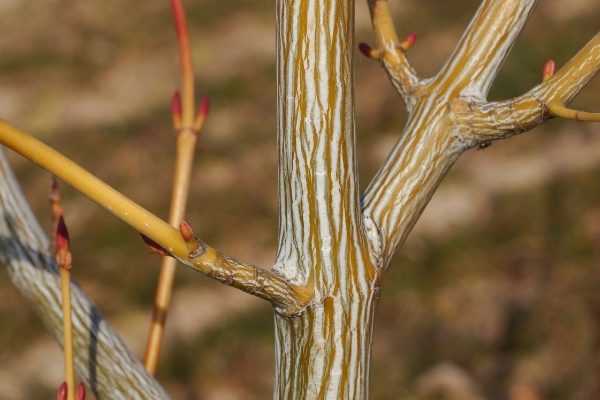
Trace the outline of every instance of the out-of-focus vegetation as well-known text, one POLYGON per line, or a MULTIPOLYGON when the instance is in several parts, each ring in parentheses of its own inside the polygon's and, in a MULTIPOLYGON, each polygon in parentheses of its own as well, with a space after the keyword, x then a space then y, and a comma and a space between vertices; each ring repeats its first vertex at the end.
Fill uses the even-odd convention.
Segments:
MULTIPOLYGON (((600 389, 600 135, 598 126, 552 121, 530 134, 464 155, 442 186, 405 247, 394 260, 385 285, 376 322, 373 381, 374 399, 499 399, 526 400, 595 399, 600 389)), ((162 216, 167 214, 173 162, 173 136, 168 112, 170 95, 177 82, 176 46, 167 1, 7 0, 0 2, 0 116, 39 136, 162 216)), ((273 261, 276 236, 276 188, 274 12, 273 2, 188 0, 199 92, 211 96, 214 105, 199 147, 188 217, 205 240, 239 258, 267 266, 273 261)), ((268 306, 181 268, 159 377, 176 399, 269 399, 273 373, 272 322, 268 306)), ((159 260, 148 254, 137 234, 65 186, 64 206, 72 233, 75 277, 140 355, 143 348, 159 260)), ((0 397, 4 399, 49 399, 62 374, 60 352, 27 304, 12 287, 4 270, 0 270, 0 397)), ((542 63, 553 56, 561 65, 599 29, 600 5, 596 0, 542 0, 494 87, 493 99, 521 94, 539 80, 542 63)), ((366 184, 400 133, 405 117, 402 102, 376 64, 357 57, 358 150, 362 184, 366 184)), ((417 31, 419 40, 409 56, 423 76, 433 74, 446 59, 479 2, 475 0, 436 1, 400 0, 392 2, 399 32, 417 31)), ((12 160, 40 220, 49 224, 48 174, 13 155, 12 160)), ((598 79, 575 102, 581 108, 600 110, 598 79)), ((365 5, 358 1, 357 40, 373 42, 365 5)))

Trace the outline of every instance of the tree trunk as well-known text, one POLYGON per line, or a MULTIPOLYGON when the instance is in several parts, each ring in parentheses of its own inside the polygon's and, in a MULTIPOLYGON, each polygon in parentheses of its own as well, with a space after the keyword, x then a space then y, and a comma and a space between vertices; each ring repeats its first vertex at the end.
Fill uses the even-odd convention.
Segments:
POLYGON ((368 399, 369 389, 369 376, 375 296, 371 292, 351 298, 330 297, 318 306, 312 307, 297 318, 290 319, 276 316, 275 326, 276 334, 276 366, 275 399, 368 399))
POLYGON ((376 269, 371 258, 359 211, 354 142, 353 53, 354 0, 279 0, 277 8, 278 28, 278 128, 280 152, 280 241, 276 270, 292 282, 313 288, 313 300, 300 314, 292 318, 276 315, 276 370, 275 399, 367 399, 376 278, 376 269))

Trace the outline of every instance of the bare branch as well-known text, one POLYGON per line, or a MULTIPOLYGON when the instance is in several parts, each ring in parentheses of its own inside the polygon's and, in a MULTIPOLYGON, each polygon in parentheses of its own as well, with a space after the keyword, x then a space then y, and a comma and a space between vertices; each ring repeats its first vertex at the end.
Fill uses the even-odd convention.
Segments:
MULTIPOLYGON (((200 133, 208 112, 208 99, 204 97, 196 114, 194 108, 195 97, 194 82, 195 78, 193 68, 186 17, 181 0, 171 0, 172 7, 178 39, 181 70, 181 96, 178 90, 173 97, 171 107, 173 125, 177 133, 174 178, 169 219, 169 223, 175 227, 181 224, 186 210, 197 139, 200 133)), ((171 300, 176 264, 176 260, 171 257, 165 256, 162 260, 153 308, 152 318, 149 331, 144 361, 146 368, 151 374, 155 373, 157 368, 166 318, 171 300)))
POLYGON ((118 192, 70 160, 41 142, 5 123, 0 122, 0 142, 37 164, 53 173, 144 235, 158 244, 174 257, 186 265, 224 283, 272 302, 279 312, 292 314, 302 309, 309 295, 303 288, 295 286, 271 272, 236 262, 219 254, 215 249, 196 241, 189 243, 184 240, 178 230, 118 192))
POLYGON ((75 400, 75 373, 73 351, 72 305, 71 304, 71 278, 72 258, 69 235, 63 215, 60 215, 56 224, 54 236, 56 262, 59 269, 61 281, 61 294, 63 317, 63 340, 65 381, 67 385, 67 400, 75 400))
POLYGON ((565 119, 569 119, 579 121, 596 122, 600 122, 600 113, 593 113, 571 109, 558 102, 554 102, 547 104, 548 113, 552 116, 565 119))
MULTIPOLYGON (((456 115, 461 114, 467 120, 472 114, 472 102, 483 102, 497 73, 535 4, 535 0, 484 0, 447 64, 434 79, 419 87, 419 95, 413 98, 414 102, 404 131, 383 165, 369 185, 363 196, 363 222, 379 265, 385 268, 396 249, 407 237, 444 176, 468 145, 466 138, 456 133, 463 131, 457 127, 456 115)), ((388 4, 380 0, 374 0, 371 5, 388 4)))
POLYGON ((368 0, 372 23, 376 35, 377 47, 369 52, 363 43, 360 50, 369 57, 380 60, 388 73, 393 84, 404 99, 409 108, 412 106, 414 93, 419 84, 419 80, 416 73, 406 58, 406 51, 413 45, 416 38, 414 34, 409 35, 405 40, 401 42, 396 32, 389 8, 388 0, 368 0))
POLYGON ((181 0, 171 0, 171 4, 177 36, 179 44, 179 49, 181 76, 182 81, 181 86, 181 108, 182 114, 181 119, 182 125, 184 129, 191 129, 193 124, 195 108, 194 83, 195 79, 191 54, 191 48, 189 42, 189 38, 186 15, 181 0))
MULTIPOLYGON (((0 260, 20 293, 30 300, 32 304, 59 343, 63 340, 63 315, 61 307, 61 294, 59 274, 47 239, 25 200, 2 151, 0 152, 0 260)), ((165 400, 169 398, 158 383, 145 370, 134 354, 130 352, 122 340, 102 317, 96 307, 76 284, 71 284, 74 353, 78 375, 87 382, 91 391, 100 399, 131 400, 165 400)))
POLYGON ((505 59, 526 22, 537 0, 484 0, 480 6, 446 65, 442 68, 436 80, 438 84, 446 86, 448 91, 483 99, 485 99, 494 80, 505 59))
MULTIPOLYGON (((457 84, 451 79, 443 85, 438 81, 426 89, 428 102, 417 102, 402 136, 367 189, 363 199, 364 222, 370 233, 369 237, 373 247, 379 249, 378 256, 385 266, 398 245, 405 239, 443 177, 461 153, 468 148, 530 130, 552 116, 558 116, 576 119, 595 120, 598 115, 568 109, 563 105, 570 101, 600 69, 600 34, 598 34, 560 70, 554 74, 554 67, 548 64, 544 67, 544 81, 525 95, 507 101, 486 103, 447 88, 457 84)), ((464 80, 463 75, 457 75, 453 79, 464 80)), ((483 48, 490 47, 482 43, 483 48)))
POLYGON ((506 138, 531 129, 552 117, 558 117, 577 120, 590 121, 598 121, 598 115, 569 109, 565 105, 571 101, 600 70, 600 33, 598 33, 564 66, 558 72, 551 74, 545 72, 543 82, 522 96, 513 99, 497 102, 481 103, 458 100, 453 103, 453 113, 458 129, 465 138, 475 144, 486 141, 506 138))

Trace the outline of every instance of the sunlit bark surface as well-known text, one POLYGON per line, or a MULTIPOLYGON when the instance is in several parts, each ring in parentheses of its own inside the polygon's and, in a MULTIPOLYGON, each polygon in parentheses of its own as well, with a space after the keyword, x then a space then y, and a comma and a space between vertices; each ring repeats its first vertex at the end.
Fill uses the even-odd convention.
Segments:
POLYGON ((312 301, 302 313, 293 319, 276 316, 276 399, 320 399, 367 398, 375 277, 375 268, 370 257, 367 241, 361 225, 357 185, 354 140, 355 128, 352 77, 354 1, 350 0, 279 0, 277 4, 278 44, 278 109, 280 209, 280 241, 276 270, 293 282, 309 286, 313 293, 312 301))

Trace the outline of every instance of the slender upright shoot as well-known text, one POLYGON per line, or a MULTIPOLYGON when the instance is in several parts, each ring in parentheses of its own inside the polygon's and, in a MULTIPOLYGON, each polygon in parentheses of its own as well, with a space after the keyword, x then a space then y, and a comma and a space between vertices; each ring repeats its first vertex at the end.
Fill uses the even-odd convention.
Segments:
POLYGON ((69 234, 65 223, 63 210, 60 204, 60 196, 56 179, 53 179, 50 198, 54 231, 54 244, 56 260, 60 275, 63 318, 63 340, 64 350, 65 390, 62 385, 60 390, 66 391, 66 400, 75 400, 75 376, 73 352, 73 329, 72 324, 71 287, 71 276, 70 272, 72 265, 72 258, 70 250, 70 243, 69 234))
MULTIPOLYGON (((195 81, 185 12, 182 5, 181 0, 171 0, 171 3, 179 47, 181 84, 180 91, 176 91, 171 101, 171 111, 174 128, 177 134, 175 169, 169 223, 176 228, 182 223, 186 208, 197 138, 208 112, 208 99, 202 98, 197 114, 194 109, 195 103, 194 81, 195 81)), ((155 374, 158 363, 168 310, 171 302, 176 263, 175 259, 168 256, 163 256, 155 298, 144 360, 145 367, 149 373, 155 374)))

